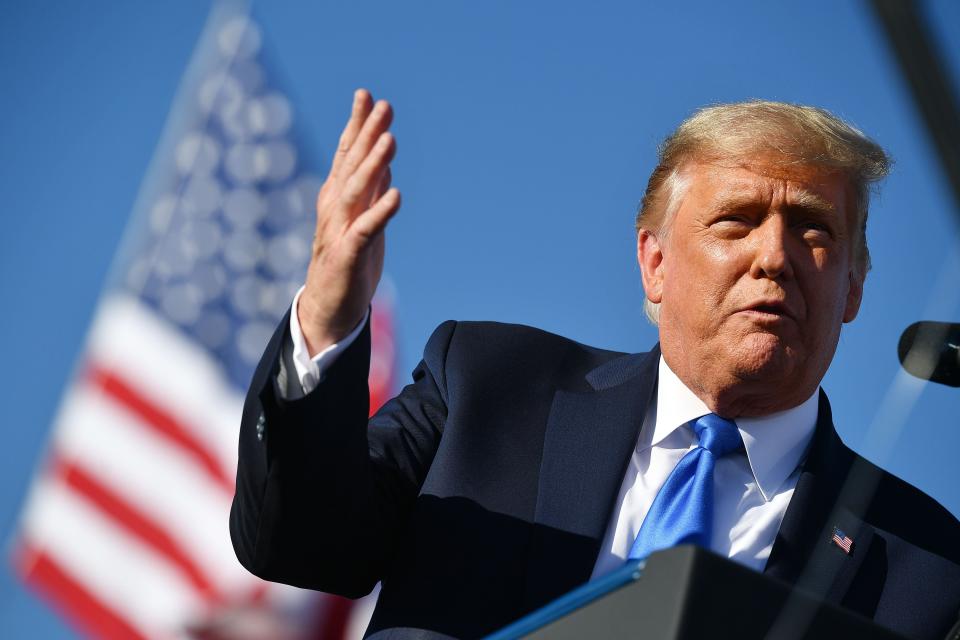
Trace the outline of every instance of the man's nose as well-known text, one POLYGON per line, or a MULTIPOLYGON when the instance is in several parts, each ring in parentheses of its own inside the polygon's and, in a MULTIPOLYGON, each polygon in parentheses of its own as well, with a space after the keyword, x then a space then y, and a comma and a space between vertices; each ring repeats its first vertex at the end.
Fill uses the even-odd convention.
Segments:
POLYGON ((789 279, 793 277, 793 268, 788 249, 789 238, 787 224, 783 217, 777 213, 767 217, 752 233, 755 237, 755 250, 750 274, 757 278, 763 278, 776 279, 780 278, 789 279))

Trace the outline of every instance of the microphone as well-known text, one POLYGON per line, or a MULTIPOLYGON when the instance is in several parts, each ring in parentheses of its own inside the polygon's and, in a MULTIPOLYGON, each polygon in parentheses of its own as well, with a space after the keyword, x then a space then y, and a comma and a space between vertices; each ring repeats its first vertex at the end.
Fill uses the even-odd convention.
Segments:
POLYGON ((918 321, 906 328, 901 336, 898 346, 898 354, 901 365, 909 373, 918 378, 954 387, 960 387, 960 323, 952 323, 929 321, 918 321))

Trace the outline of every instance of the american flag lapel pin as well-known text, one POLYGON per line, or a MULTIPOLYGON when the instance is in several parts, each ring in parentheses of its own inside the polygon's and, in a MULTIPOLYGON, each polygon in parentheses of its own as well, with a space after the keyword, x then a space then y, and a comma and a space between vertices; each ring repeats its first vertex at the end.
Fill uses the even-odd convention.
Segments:
POLYGON ((851 555, 854 541, 851 537, 847 536, 840 528, 835 526, 832 533, 831 543, 835 545, 845 552, 847 555, 851 555))

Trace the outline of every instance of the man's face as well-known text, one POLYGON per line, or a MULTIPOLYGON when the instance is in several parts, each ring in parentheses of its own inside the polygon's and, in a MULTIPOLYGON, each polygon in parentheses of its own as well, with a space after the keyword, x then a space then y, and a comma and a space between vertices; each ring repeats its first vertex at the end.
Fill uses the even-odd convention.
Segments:
POLYGON ((807 167, 758 162, 745 166, 689 165, 682 171, 690 182, 665 240, 645 231, 638 237, 638 255, 648 298, 660 304, 660 333, 662 353, 668 365, 712 410, 726 416, 761 415, 795 406, 813 393, 832 359, 842 323, 855 319, 864 283, 854 261, 855 216, 850 206, 848 181, 842 176, 807 167))

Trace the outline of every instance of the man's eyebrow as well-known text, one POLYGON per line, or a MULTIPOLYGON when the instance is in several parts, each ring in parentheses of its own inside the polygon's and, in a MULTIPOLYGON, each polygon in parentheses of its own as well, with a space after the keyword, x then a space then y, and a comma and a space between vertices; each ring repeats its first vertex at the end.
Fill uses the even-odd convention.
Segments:
POLYGON ((723 195, 716 200, 714 204, 715 208, 719 210, 730 211, 734 211, 748 209, 753 209, 761 206, 758 202, 757 198, 749 194, 741 194, 735 193, 733 194, 723 195))
MULTIPOLYGON (((786 206, 787 210, 801 211, 819 214, 832 214, 836 212, 836 206, 828 200, 810 191, 802 190, 791 193, 789 202, 786 206)), ((722 196, 713 204, 719 210, 734 211, 758 208, 757 198, 749 194, 742 194, 735 193, 722 196)))
POLYGON ((790 201, 787 206, 788 209, 804 211, 821 214, 832 214, 836 212, 836 206, 828 200, 814 193, 804 190, 791 193, 790 201))

